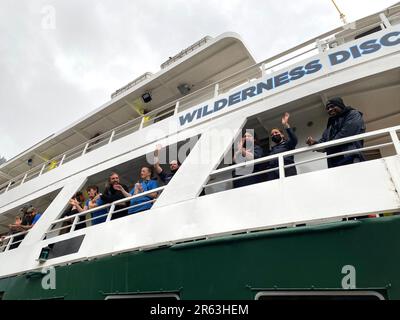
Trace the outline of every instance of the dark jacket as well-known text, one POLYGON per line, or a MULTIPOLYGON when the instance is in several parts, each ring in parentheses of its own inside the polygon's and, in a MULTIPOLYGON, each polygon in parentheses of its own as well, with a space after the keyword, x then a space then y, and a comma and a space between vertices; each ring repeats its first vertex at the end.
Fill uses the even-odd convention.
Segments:
MULTIPOLYGON (((268 155, 273 155, 293 150, 297 147, 298 140, 292 128, 287 128, 286 131, 287 135, 287 139, 284 140, 280 143, 272 147, 268 155)), ((273 159, 275 160, 268 161, 266 165, 267 169, 275 168, 279 166, 279 159, 273 159)), ((285 168, 285 176, 292 176, 297 174, 296 167, 285 168)), ((278 170, 273 172, 267 173, 267 180, 273 180, 279 178, 279 174, 278 170)), ((285 156, 284 159, 284 165, 294 164, 294 156, 285 156)))
POLYGON ((166 173, 165 170, 162 170, 158 175, 161 180, 164 184, 168 184, 174 176, 177 171, 173 171, 173 172, 171 171, 170 173, 166 173))
MULTIPOLYGON (((322 143, 364 133, 366 129, 362 114, 361 112, 350 107, 345 107, 343 112, 337 116, 329 118, 327 127, 318 143, 322 143)), ((364 143, 362 139, 354 142, 342 145, 331 147, 325 150, 328 155, 341 152, 362 148, 364 143)), ((358 153, 330 158, 327 160, 329 168, 337 166, 342 162, 345 157, 355 159, 353 158, 359 158, 360 162, 365 160, 361 152, 358 153)))
MULTIPOLYGON (((112 186, 108 185, 104 191, 101 196, 101 198, 107 205, 107 203, 111 203, 125 198, 124 194, 120 191, 114 189, 112 186)), ((129 201, 121 203, 116 207, 128 207, 129 205, 129 201)), ((130 192, 127 186, 122 184, 121 185, 126 192, 130 192)))
MULTIPOLYGON (((254 184, 262 181, 261 179, 261 175, 256 175, 258 176, 254 176, 233 181, 233 184, 234 188, 237 188, 245 186, 254 184)), ((264 152, 262 148, 259 145, 255 144, 254 147, 254 160, 260 158, 264 157, 264 152)), ((263 164, 259 164, 254 166, 254 168, 253 173, 258 172, 263 170, 263 164)), ((233 177, 239 177, 244 175, 236 174, 234 169, 233 173, 233 177)), ((238 168, 239 174, 241 169, 239 169, 238 168)), ((247 171, 247 168, 243 170, 247 171)), ((248 173, 244 174, 245 175, 248 173)))
MULTIPOLYGON (((105 204, 111 203, 125 198, 124 194, 120 191, 114 189, 112 185, 108 185, 101 196, 101 198, 105 204)), ((131 201, 128 201, 120 203, 114 207, 117 212, 113 214, 111 220, 117 219, 125 216, 128 215, 128 210, 121 210, 121 209, 129 207, 131 201)), ((126 192, 130 192, 127 186, 122 184, 121 185, 126 192)))

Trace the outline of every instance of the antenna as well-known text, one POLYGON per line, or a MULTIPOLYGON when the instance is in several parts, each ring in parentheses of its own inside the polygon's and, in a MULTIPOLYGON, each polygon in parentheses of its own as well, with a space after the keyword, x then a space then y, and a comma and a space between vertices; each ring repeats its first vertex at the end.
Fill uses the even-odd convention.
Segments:
POLYGON ((342 12, 341 11, 335 1, 336 0, 331 0, 334 5, 340 16, 340 18, 344 24, 347 24, 347 22, 345 14, 342 12))

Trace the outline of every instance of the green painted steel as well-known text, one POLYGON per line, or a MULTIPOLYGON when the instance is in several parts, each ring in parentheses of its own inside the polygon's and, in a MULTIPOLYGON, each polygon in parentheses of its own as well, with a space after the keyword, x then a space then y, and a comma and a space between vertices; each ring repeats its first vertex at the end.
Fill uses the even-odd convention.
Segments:
POLYGON ((41 285, 42 275, 24 275, 0 280, 0 293, 3 292, 3 299, 49 299, 53 298, 76 299, 102 299, 111 294, 124 294, 177 293, 181 299, 254 299, 258 291, 302 290, 342 290, 342 267, 350 265, 356 269, 356 285, 358 290, 375 290, 388 299, 400 299, 400 232, 400 216, 383 218, 366 219, 329 224, 313 227, 301 227, 271 231, 266 231, 182 244, 150 251, 132 252, 90 261, 86 261, 56 268, 56 290, 44 290, 41 285))

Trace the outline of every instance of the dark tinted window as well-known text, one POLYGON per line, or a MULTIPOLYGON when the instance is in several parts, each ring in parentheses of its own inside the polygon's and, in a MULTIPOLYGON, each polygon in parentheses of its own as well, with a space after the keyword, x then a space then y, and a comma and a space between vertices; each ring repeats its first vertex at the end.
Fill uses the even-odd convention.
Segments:
POLYGON ((256 297, 257 300, 284 301, 293 301, 297 300, 302 301, 361 301, 379 300, 384 299, 380 293, 376 292, 351 292, 324 292, 306 293, 308 292, 296 293, 259 293, 256 297))

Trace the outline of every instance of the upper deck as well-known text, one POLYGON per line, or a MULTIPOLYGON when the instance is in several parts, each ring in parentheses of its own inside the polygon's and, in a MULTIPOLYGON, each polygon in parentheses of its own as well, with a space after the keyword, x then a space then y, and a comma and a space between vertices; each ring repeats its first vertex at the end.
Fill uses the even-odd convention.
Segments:
POLYGON ((296 47, 256 64, 252 56, 237 34, 227 33, 213 39, 206 37, 168 60, 162 65, 162 69, 156 74, 146 73, 112 94, 112 99, 80 120, 40 142, 0 166, 0 194, 41 175, 88 152, 143 128, 154 124, 166 118, 175 116, 182 111, 208 101, 252 80, 262 78, 267 74, 313 55, 331 50, 340 45, 399 22, 399 6, 395 5, 379 13, 362 19, 318 36, 296 47), (141 96, 147 93, 151 93, 151 101, 145 103, 141 96))
MULTIPOLYGON (((400 102, 398 90, 400 82, 399 8, 395 7, 355 23, 355 29, 339 28, 280 55, 243 69, 209 84, 199 90, 174 100, 77 146, 55 158, 56 168, 49 170, 50 163, 45 161, 35 168, 7 182, 0 197, 1 222, 9 221, 21 205, 39 198, 49 197, 44 216, 17 249, 2 253, 0 258, 15 261, 9 265, 1 263, 0 275, 6 275, 38 267, 36 259, 42 247, 53 242, 84 236, 83 248, 72 256, 56 258, 49 264, 55 264, 139 248, 146 248, 222 234, 244 232, 315 221, 340 220, 345 217, 377 213, 396 212, 400 209, 398 172, 400 151, 398 137, 400 118, 400 102), (380 156, 369 162, 323 171, 326 157, 317 157, 313 151, 319 148, 300 148, 293 152, 300 175, 280 180, 247 187, 242 190, 230 190, 232 167, 221 166, 221 160, 242 128, 252 127, 264 140, 266 131, 276 126, 282 111, 289 111, 296 120, 296 126, 300 141, 304 141, 305 135, 319 136, 326 122, 321 106, 326 98, 340 94, 348 102, 364 112, 369 132, 361 138, 367 140, 365 152, 378 150, 380 156), (82 230, 77 230, 61 235, 51 235, 63 221, 59 217, 71 195, 89 183, 99 183, 105 179, 109 170, 116 168, 126 177, 144 161, 145 155, 151 153, 158 142, 171 147, 193 137, 200 137, 177 174, 168 186, 162 186, 158 191, 162 192, 149 215, 139 215, 133 220, 121 219, 82 230), (351 197, 346 197, 343 203, 335 203, 325 194, 320 194, 318 181, 325 180, 331 193, 336 188, 351 193, 355 188, 357 203, 351 203, 351 197), (285 216, 279 216, 283 209, 273 200, 279 198, 279 193, 292 197, 293 201, 284 205, 285 216), (249 201, 252 215, 244 218, 239 209, 244 201, 249 201), (258 201, 268 195, 270 215, 266 216, 258 201), (321 197, 315 202, 305 199, 305 190, 321 197), (176 227, 164 231, 165 224, 172 222, 176 227), (374 33, 359 37, 374 28, 374 33), (374 50, 366 46, 374 41, 374 50), (206 197, 199 197, 204 188, 206 197), (98 245, 98 236, 105 242, 98 245), (131 236, 128 230, 136 230, 131 236)), ((132 98, 146 89, 142 83, 115 97, 110 105, 116 108, 125 96, 136 90, 132 98)), ((228 39, 240 47, 246 60, 252 60, 234 35, 225 35, 208 44, 209 48, 220 41, 228 39)), ((193 51, 187 57, 187 67, 193 65, 189 58, 199 52, 193 51)), ((3 169, 15 161, 24 160, 22 156, 5 164, 3 169)), ((94 119, 103 111, 98 111, 88 118, 94 119)), ((30 156, 35 147, 25 154, 30 156)), ((174 64, 165 67, 174 70, 174 64)), ((78 124, 85 128, 84 120, 78 124)), ((336 142, 343 145, 348 140, 336 142)))

